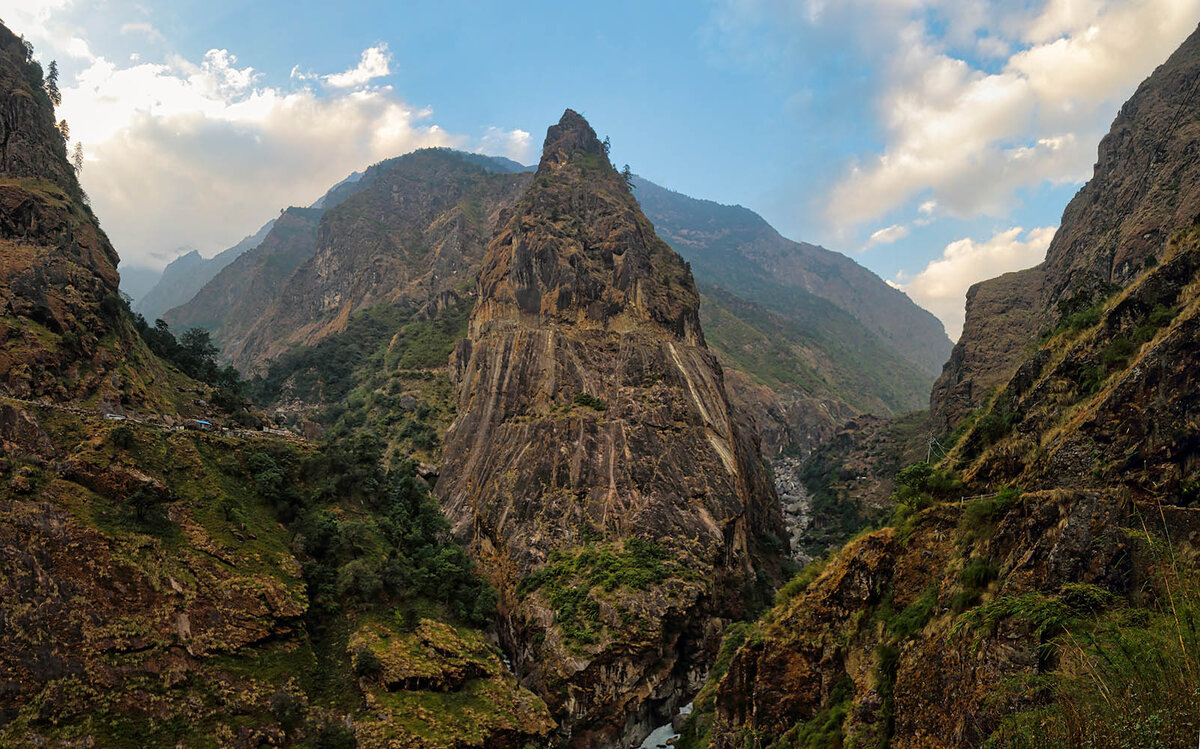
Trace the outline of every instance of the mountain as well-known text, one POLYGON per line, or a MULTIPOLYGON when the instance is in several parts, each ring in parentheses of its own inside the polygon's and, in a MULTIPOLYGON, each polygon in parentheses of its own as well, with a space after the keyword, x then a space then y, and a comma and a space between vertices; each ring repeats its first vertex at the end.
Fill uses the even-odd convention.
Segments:
POLYGON ((54 108, 40 70, 23 41, 4 28, 0 32, 0 226, 0 341, 0 393, 11 397, 92 404, 119 414, 126 407, 158 410, 180 395, 169 382, 170 374, 150 354, 122 314, 116 253, 95 217, 67 159, 64 142, 55 123, 54 108))
POLYGON ((243 238, 240 242, 210 258, 204 258, 194 249, 172 260, 163 270, 155 285, 142 295, 134 297, 133 309, 149 320, 157 320, 180 299, 190 299, 223 268, 247 251, 261 244, 274 224, 273 220, 268 222, 254 234, 243 238))
POLYGON ((118 268, 120 276, 120 292, 135 301, 150 291, 162 276, 162 270, 122 262, 118 268))
POLYGON ((1118 113, 1108 134, 1101 140, 1094 176, 1068 205, 1042 265, 974 285, 968 292, 964 330, 930 398, 935 424, 948 432, 973 409, 980 406, 1011 376, 1026 353, 1027 342, 1064 319, 1098 305, 1123 288, 1149 264, 1157 262, 1174 233, 1190 224, 1200 210, 1200 165, 1191 156, 1200 126, 1187 117, 1200 67, 1199 40, 1193 35, 1139 87, 1118 113))
MULTIPOLYGON (((154 288, 141 295, 131 294, 134 299, 134 310, 149 320, 161 319, 168 311, 189 301, 219 273, 238 258, 262 244, 275 224, 274 218, 262 226, 258 231, 211 258, 204 258, 194 250, 176 258, 164 269, 154 288)), ((333 186, 308 208, 324 210, 331 208, 354 192, 356 183, 361 179, 362 173, 354 172, 333 186)))
POLYGON ((543 697, 558 721, 560 741, 575 747, 630 745, 685 703, 716 647, 719 621, 746 613, 758 578, 769 579, 781 556, 782 517, 752 433, 729 406, 720 366, 704 344, 697 291, 684 261, 659 238, 587 121, 569 109, 547 133, 540 164, 528 189, 500 223, 484 257, 467 337, 453 354, 458 412, 447 434, 436 492, 444 511, 501 594, 501 637, 523 682, 543 697))
POLYGON ((425 149, 372 166, 354 186, 354 193, 320 209, 289 209, 293 219, 273 238, 270 234, 260 247, 229 266, 189 302, 167 314, 166 320, 176 327, 209 327, 227 357, 244 370, 254 369, 294 344, 310 344, 344 327, 352 315, 371 306, 407 298, 428 302, 444 291, 454 295, 469 286, 500 204, 513 200, 528 177, 516 163, 442 149, 425 149))
POLYGON ((747 209, 689 197, 635 177, 636 194, 645 211, 665 240, 690 263, 698 282, 718 286, 781 313, 818 306, 810 297, 822 298, 857 321, 886 346, 922 372, 936 377, 952 347, 939 320, 867 269, 842 254, 815 245, 785 239, 759 215, 747 209))
POLYGON ((26 44, 0 24, 0 452, 0 746, 401 746, 434 749, 544 745, 555 725, 543 700, 519 685, 487 632, 496 594, 477 576, 408 456, 384 453, 368 435, 314 445, 294 436, 246 431, 218 404, 211 388, 176 368, 178 349, 214 364, 201 335, 163 346, 166 333, 139 322, 118 296, 117 258, 70 170, 54 119, 53 92, 26 44))
POLYGON ((806 454, 835 433, 839 426, 855 414, 895 415, 923 408, 930 385, 952 347, 937 319, 848 257, 811 244, 788 241, 753 211, 689 197, 635 177, 635 193, 660 235, 692 266, 701 295, 701 313, 709 344, 729 370, 738 370, 729 381, 730 394, 740 409, 753 414, 767 451, 773 456, 806 454))
POLYGON ((967 327, 934 397, 935 412, 955 431, 935 452, 936 464, 919 461, 897 472, 891 522, 808 568, 781 589, 774 608, 757 622, 732 627, 678 747, 891 745, 949 747, 1168 746, 1189 744, 1200 729, 1200 713, 1189 702, 1199 664, 1196 534, 1200 526, 1200 469, 1194 458, 1200 430, 1192 413, 1200 401, 1196 376, 1200 361, 1200 237, 1192 175, 1200 139, 1200 104, 1191 95, 1200 70, 1200 28, 1133 94, 1102 143, 1094 177, 1070 203, 1043 265, 975 286, 969 299, 967 327))
POLYGON ((222 269, 188 301, 167 311, 161 316, 173 329, 182 330, 198 327, 211 331, 214 344, 224 349, 229 341, 243 335, 265 311, 283 283, 312 253, 316 243, 317 228, 324 211, 318 208, 303 208, 289 207, 274 221, 271 229, 261 243, 239 256, 222 269))

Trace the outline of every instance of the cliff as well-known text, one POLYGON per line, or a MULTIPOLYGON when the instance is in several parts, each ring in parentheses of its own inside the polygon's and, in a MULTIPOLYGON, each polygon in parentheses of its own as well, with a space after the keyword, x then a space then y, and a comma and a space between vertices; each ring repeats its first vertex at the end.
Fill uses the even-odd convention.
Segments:
POLYGON ((529 188, 501 222, 487 249, 467 337, 454 354, 458 401, 457 417, 447 434, 437 492, 445 512, 501 594, 501 634, 522 682, 543 696, 559 723, 559 739, 573 747, 608 746, 638 738, 683 703, 703 678, 722 620, 744 613, 757 575, 770 575, 780 552, 781 522, 775 497, 751 434, 728 405, 721 369, 703 343, 695 286, 682 259, 658 238, 586 120, 570 110, 547 133, 541 162, 529 188))
POLYGON ((1183 142, 1191 128, 1191 98, 1171 98, 1167 92, 1187 92, 1173 71, 1195 70, 1196 35, 1139 89, 1102 145, 1097 176, 1071 204, 1044 265, 976 286, 970 298, 977 315, 950 363, 997 382, 964 420, 934 466, 920 461, 897 473, 890 525, 855 540, 825 561, 811 566, 781 590, 774 608, 758 622, 731 630, 716 675, 705 685, 682 747, 786 746, 1013 747, 1169 745, 1188 743, 1200 726, 1200 713, 1188 703, 1196 668, 1197 591, 1198 470, 1193 455, 1200 433, 1192 414, 1200 394, 1194 374, 1200 362, 1200 229, 1186 184, 1166 193, 1164 182, 1196 166, 1183 142), (1135 177, 1129 172, 1143 146, 1158 137, 1166 155, 1135 177), (1004 331, 977 316, 989 308, 1014 327, 1004 331), (1021 300, 1055 306, 1040 320, 1021 300), (1160 103, 1174 102, 1173 116, 1162 120, 1160 103))
POLYGON ((1170 236, 1189 225, 1200 210, 1200 167, 1193 155, 1200 137, 1200 126, 1195 121, 1195 88, 1200 76, 1200 33, 1194 33, 1139 88, 1119 112, 1109 132, 1100 143, 1093 177, 1068 204, 1044 262, 1037 267, 975 285, 968 293, 964 331, 931 395, 931 411, 935 426, 947 432, 1012 376, 1026 352, 1023 345, 1062 319, 1104 300, 1161 255, 1170 236))

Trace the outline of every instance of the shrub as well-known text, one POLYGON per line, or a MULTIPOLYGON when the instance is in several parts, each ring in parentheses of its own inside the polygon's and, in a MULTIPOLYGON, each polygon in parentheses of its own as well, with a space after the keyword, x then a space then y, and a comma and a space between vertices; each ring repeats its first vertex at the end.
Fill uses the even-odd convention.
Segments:
POLYGON ((366 677, 376 675, 382 671, 383 665, 376 653, 370 647, 363 647, 357 651, 354 658, 353 667, 356 674, 361 677, 366 677))
POLYGON ((888 631, 899 640, 907 639, 923 628, 928 622, 937 603, 937 585, 931 585, 924 590, 919 598, 908 606, 888 623, 888 631))
POLYGON ((602 412, 607 409, 607 405, 604 401, 597 397, 587 393, 578 393, 573 400, 574 404, 602 412))

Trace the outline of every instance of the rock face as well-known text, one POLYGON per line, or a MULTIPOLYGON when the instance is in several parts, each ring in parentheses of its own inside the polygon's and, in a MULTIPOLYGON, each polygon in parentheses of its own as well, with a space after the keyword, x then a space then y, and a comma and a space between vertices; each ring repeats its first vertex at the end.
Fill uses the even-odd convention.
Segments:
POLYGON ((1163 251, 1170 236, 1190 224, 1200 211, 1200 164, 1194 156, 1200 139, 1195 88, 1200 69, 1200 33, 1195 33, 1140 86, 1121 110, 1101 144, 1093 177, 1068 205, 1042 265, 975 285, 968 293, 964 331, 931 396, 931 413, 936 425, 947 431, 1013 374, 1024 353, 1022 346, 1066 313, 1099 300, 1126 284, 1163 251))
POLYGON ((695 286, 683 261, 656 234, 586 120, 570 110, 548 132, 539 168, 528 190, 501 222, 487 250, 468 337, 455 352, 459 413, 448 433, 437 493, 458 534, 467 540, 502 596, 502 634, 522 681, 544 697, 558 721, 561 739, 575 747, 627 744, 662 722, 697 689, 723 618, 745 612, 747 588, 759 572, 770 574, 783 535, 778 505, 752 435, 729 408, 720 367, 703 343, 695 286))
POLYGON ((47 397, 60 400, 96 398, 117 409, 128 396, 115 373, 137 338, 121 321, 116 254, 85 201, 84 195, 66 158, 64 142, 55 125, 54 107, 44 89, 40 66, 32 61, 22 40, 0 26, 0 393, 25 398, 47 397))

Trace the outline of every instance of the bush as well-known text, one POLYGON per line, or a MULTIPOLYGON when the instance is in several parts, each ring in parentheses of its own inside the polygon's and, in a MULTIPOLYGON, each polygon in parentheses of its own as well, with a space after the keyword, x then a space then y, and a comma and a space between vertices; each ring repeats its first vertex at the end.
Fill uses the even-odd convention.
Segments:
POLYGON ((923 628, 929 621, 937 602, 937 586, 931 585, 924 590, 919 598, 908 606, 888 623, 888 630, 898 641, 907 639, 923 628))
POLYGON ((368 647, 363 647, 356 652, 353 665, 354 670, 357 675, 361 677, 366 677, 375 675, 381 672, 383 668, 383 664, 373 650, 368 647))
POLYGON ((587 393, 578 393, 573 400, 574 404, 602 412, 606 410, 607 406, 604 401, 597 397, 587 393))
POLYGON ((123 450, 130 450, 136 446, 136 439, 133 431, 128 425, 121 425, 112 430, 110 434, 110 438, 114 446, 123 450))

